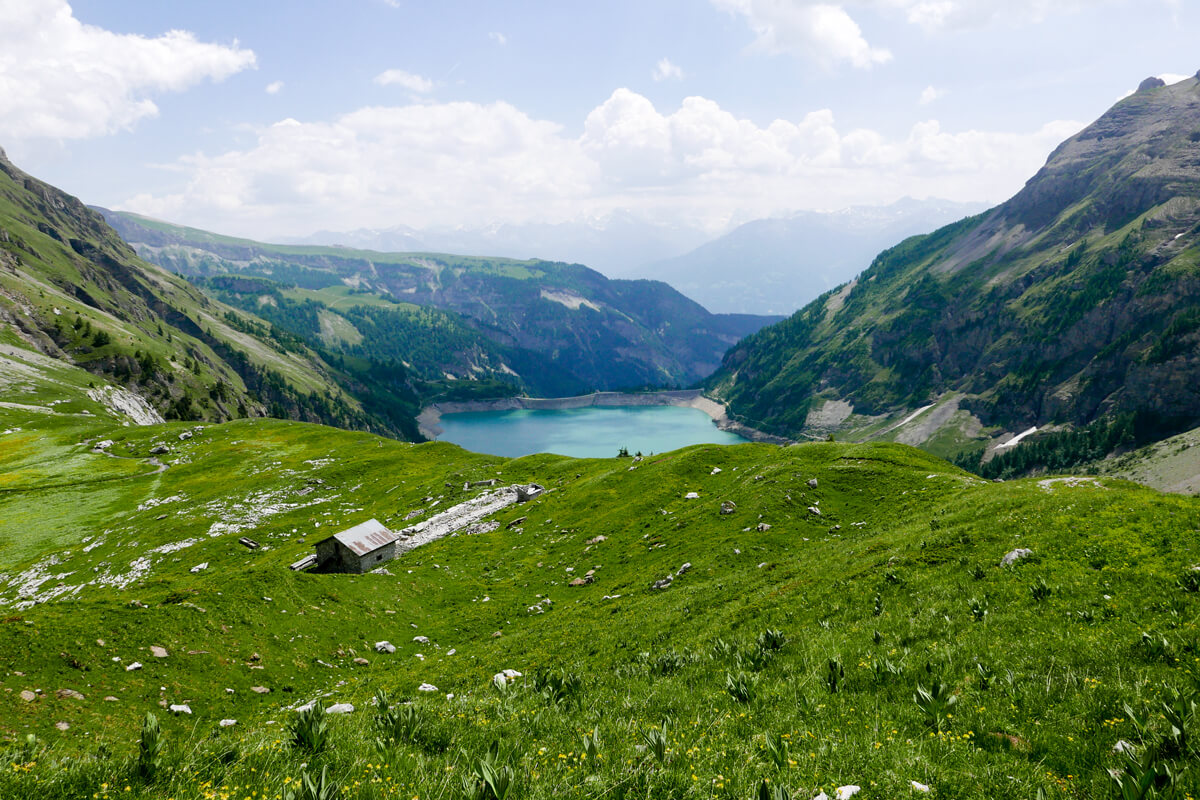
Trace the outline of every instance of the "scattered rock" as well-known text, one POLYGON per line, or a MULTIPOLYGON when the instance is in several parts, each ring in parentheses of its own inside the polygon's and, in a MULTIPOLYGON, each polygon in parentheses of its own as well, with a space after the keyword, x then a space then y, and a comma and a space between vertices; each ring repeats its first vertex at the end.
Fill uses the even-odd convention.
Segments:
POLYGON ((1033 556, 1033 550, 1026 548, 1017 548, 1004 555, 1001 562, 1001 566, 1010 566, 1018 561, 1033 556))
POLYGON ((55 724, 56 729, 60 731, 66 731, 71 727, 68 723, 64 721, 60 721, 55 724))
POLYGON ((192 711, 188 704, 171 704, 169 707, 169 711, 175 714, 182 714, 191 715, 192 711))
POLYGON ((929 793, 931 790, 929 786, 914 780, 911 780, 910 784, 913 790, 922 793, 929 793))
POLYGON ((237 720, 233 719, 223 719, 219 721, 219 727, 231 727, 237 725, 237 720))
POLYGON ((506 524, 505 528, 510 530, 516 527, 522 523, 526 521, 527 517, 523 516, 513 520, 506 524))
POLYGON ((815 506, 809 506, 807 510, 811 514, 817 516, 821 516, 821 512, 819 508, 815 506))
POLYGON ((594 582, 594 578, 591 574, 587 576, 576 578, 569 582, 568 586, 577 587, 588 585, 594 582))
POLYGON ((597 544, 601 542, 608 540, 604 535, 598 535, 590 539, 585 542, 585 544, 592 545, 597 544))
POLYGON ((119 699, 117 697, 109 695, 109 696, 104 697, 104 701, 107 702, 119 702, 119 699))
POLYGON ((203 562, 191 568, 189 571, 194 574, 201 572, 208 568, 209 564, 208 562, 203 562))
POLYGON ((169 655, 168 651, 164 648, 160 646, 155 645, 150 647, 151 654, 157 658, 167 658, 169 655))
POLYGON ((370 662, 365 658, 361 657, 357 657, 353 659, 353 664, 360 666, 367 666, 370 662))
POLYGON ((387 641, 380 641, 375 643, 374 648, 377 652, 390 654, 395 652, 396 649, 394 645, 387 641))
POLYGON ((676 574, 676 578, 677 577, 681 576, 691 569, 692 566, 690 562, 685 562, 679 569, 676 574))
POLYGON ((76 690, 68 689, 61 689, 56 691, 56 696, 60 699, 72 699, 81 700, 85 699, 85 696, 76 690))
POLYGON ((498 630, 492 634, 492 638, 497 638, 502 636, 502 631, 498 630))
POLYGON ((336 703, 326 709, 326 714, 342 714, 351 713, 356 709, 351 703, 336 703))
POLYGON ((133 600, 128 604, 130 608, 141 609, 146 609, 147 607, 145 604, 137 600, 133 600))
POLYGON ((427 644, 430 642, 429 638, 423 635, 419 635, 414 637, 411 641, 422 644, 427 644))
POLYGON ((265 694, 270 693, 271 690, 269 688, 260 686, 251 687, 251 691, 258 694, 265 694))
POLYGON ((261 656, 258 652, 253 652, 249 658, 249 661, 253 662, 257 662, 261 661, 261 656))
POLYGON ((736 504, 732 501, 722 501, 720 508, 720 514, 725 515, 732 514, 736 509, 736 504))
POLYGON ((699 494, 695 492, 689 492, 685 494, 685 499, 699 499, 699 494))
POLYGON ((721 473, 723 471, 718 467, 714 467, 711 472, 710 475, 716 475, 721 473))
POLYGON ((169 453, 170 449, 164 444, 158 444, 149 451, 151 455, 160 455, 169 453))
POLYGON ((771 530, 772 526, 767 523, 758 523, 755 529, 759 532, 765 532, 771 530))
POLYGON ((24 690, 20 692, 20 697, 23 701, 28 702, 34 702, 37 698, 36 694, 29 690, 24 690))
POLYGON ((133 671, 142 669, 143 665, 139 662, 136 661, 124 667, 126 672, 133 671))
POLYGON ((857 785, 846 785, 837 788, 835 792, 835 800, 847 800, 857 794, 861 791, 861 787, 857 785))
POLYGON ((672 584, 674 579, 674 575, 669 575, 665 578, 657 581, 652 584, 653 589, 663 590, 669 588, 672 584))
POLYGON ((818 488, 818 481, 815 477, 807 481, 807 487, 814 489, 818 488))
POLYGON ((757 568, 762 569, 766 567, 767 566, 767 562, 762 562, 757 565, 757 568))
POLYGON ((181 441, 185 441, 191 439, 194 435, 189 431, 184 431, 179 434, 178 439, 181 441))
POLYGON ((439 691, 437 687, 431 684, 427 683, 421 683, 418 688, 418 691, 427 692, 435 692, 439 691))

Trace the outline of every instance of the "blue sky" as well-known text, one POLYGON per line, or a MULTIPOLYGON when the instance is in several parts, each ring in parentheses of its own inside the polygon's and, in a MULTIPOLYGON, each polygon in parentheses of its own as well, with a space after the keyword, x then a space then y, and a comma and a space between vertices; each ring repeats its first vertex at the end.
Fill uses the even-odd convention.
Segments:
POLYGON ((1191 0, 659 0, 588 2, 469 2, 413 0, 342 0, 331 2, 100 0, 0 0, 0 143, 19 166, 93 203, 128 209, 218 231, 267 239, 365 227, 474 227, 505 222, 561 222, 622 212, 656 222, 718 231, 735 222, 796 210, 889 202, 905 195, 999 202, 1017 190, 1057 143, 1100 114, 1148 74, 1182 77, 1196 72, 1200 14, 1191 0))

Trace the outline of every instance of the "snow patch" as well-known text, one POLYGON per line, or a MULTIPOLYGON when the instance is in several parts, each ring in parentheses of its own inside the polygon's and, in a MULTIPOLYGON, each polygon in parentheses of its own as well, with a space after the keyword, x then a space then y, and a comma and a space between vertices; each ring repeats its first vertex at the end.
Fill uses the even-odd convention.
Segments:
POLYGON ((1038 427, 1034 426, 1013 437, 1012 439, 1000 444, 995 448, 998 450, 1008 448, 1016 445, 1026 437, 1038 431, 1038 427))

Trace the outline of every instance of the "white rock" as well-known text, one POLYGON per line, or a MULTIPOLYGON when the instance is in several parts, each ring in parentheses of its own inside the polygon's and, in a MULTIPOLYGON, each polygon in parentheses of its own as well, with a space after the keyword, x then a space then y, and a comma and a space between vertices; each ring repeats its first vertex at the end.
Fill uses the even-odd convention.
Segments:
POLYGON ((699 494, 695 492, 689 492, 685 495, 685 499, 699 499, 699 494))
POLYGON ((190 569, 190 572, 194 574, 205 570, 209 567, 209 562, 203 562, 195 566, 190 569))
POLYGON ((846 785, 844 786, 838 787, 835 793, 835 800, 847 800, 857 794, 861 791, 861 787, 857 785, 846 785))
POLYGON ((718 467, 714 467, 711 472, 710 475, 716 475, 721 473, 723 471, 718 467))
POLYGON ((455 655, 457 650, 453 648, 446 652, 448 656, 455 655))
POLYGON ((1033 555, 1033 550, 1026 548, 1017 548, 1004 555, 1001 562, 1001 566, 1010 566, 1019 560, 1027 558, 1033 555))
POLYGON ((418 687, 418 691, 427 692, 435 692, 439 691, 437 687, 431 684, 427 683, 423 683, 418 687))
POLYGON ((423 644, 428 644, 430 640, 427 636, 420 635, 413 637, 412 641, 423 644))
POLYGON ((911 786, 915 791, 923 793, 927 793, 931 791, 930 787, 927 785, 914 780, 910 781, 911 786))
POLYGON ((327 714, 342 714, 351 713, 356 709, 351 703, 335 703, 325 710, 327 714))
POLYGON ((160 646, 155 645, 150 647, 151 653, 154 657, 159 658, 167 658, 169 655, 168 651, 164 648, 160 646))
POLYGON ((139 662, 133 662, 125 667, 125 671, 133 671, 142 669, 143 665, 139 662))
POLYGON ((387 641, 380 641, 375 643, 374 648, 377 652, 384 653, 394 653, 396 649, 394 645, 387 641))
POLYGON ((173 704, 169 706, 169 711, 175 714, 184 714, 191 715, 192 711, 187 704, 173 704))
POLYGON ((447 693, 446 695, 446 699, 449 700, 453 700, 456 694, 452 693, 447 693))
POLYGON ((234 719, 223 719, 219 721, 219 727, 231 727, 237 724, 237 721, 234 719))

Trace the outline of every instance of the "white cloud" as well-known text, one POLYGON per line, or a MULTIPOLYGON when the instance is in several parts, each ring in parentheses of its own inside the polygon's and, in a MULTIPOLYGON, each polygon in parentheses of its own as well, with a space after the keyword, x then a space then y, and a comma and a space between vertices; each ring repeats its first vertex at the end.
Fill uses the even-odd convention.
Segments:
POLYGON ((0 137, 13 139, 36 138, 72 139, 98 136, 133 127, 138 121, 158 114, 152 94, 182 91, 206 79, 219 81, 255 65, 255 53, 234 43, 228 46, 199 42, 190 32, 173 30, 155 38, 115 33, 77 21, 67 0, 6 0, 0 3, 0 137))
POLYGON ((867 68, 890 61, 892 56, 888 50, 871 46, 865 39, 859 26, 841 5, 803 0, 711 0, 715 7, 743 16, 756 35, 755 47, 774 54, 789 52, 801 54, 830 67, 846 62, 857 68, 867 68))
POLYGON ((1060 141, 1083 127, 1077 122, 1054 122, 1032 132, 944 131, 936 120, 919 123, 902 138, 890 138, 874 130, 843 130, 827 108, 762 126, 732 114, 707 97, 687 97, 676 110, 661 113, 645 96, 620 88, 586 116, 581 137, 568 136, 561 125, 531 117, 508 104, 447 103, 365 108, 326 122, 282 121, 260 131, 250 149, 189 157, 177 166, 188 174, 187 185, 172 195, 140 195, 122 204, 122 208, 230 233, 261 237, 406 224, 417 228, 445 225, 562 221, 624 209, 658 221, 700 223, 716 230, 733 218, 755 218, 801 208, 835 208, 858 203, 889 202, 905 195, 1000 201, 1021 187, 1060 141))
POLYGON ((269 94, 278 94, 283 88, 285 84, 281 79, 268 84, 265 88, 265 92, 269 94))
POLYGON ((433 82, 425 77, 397 69, 389 69, 375 77, 374 82, 382 86, 398 85, 413 92, 422 94, 430 92, 434 87, 433 82))
POLYGON ((930 85, 925 88, 921 93, 919 97, 919 104, 923 106, 928 105, 945 96, 946 91, 930 85))
POLYGON ((654 81, 662 81, 670 79, 681 80, 684 76, 684 72, 680 67, 664 57, 657 63, 652 75, 654 81))
POLYGON ((508 41, 506 36, 502 33, 493 31, 488 34, 489 39, 493 40, 498 44, 502 46, 506 45, 508 41))

